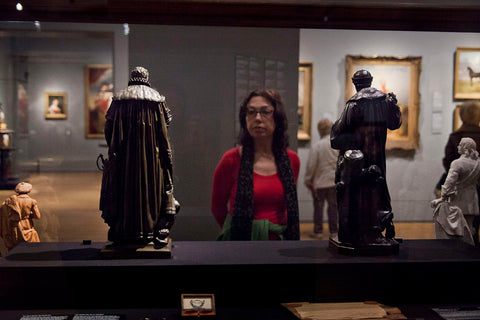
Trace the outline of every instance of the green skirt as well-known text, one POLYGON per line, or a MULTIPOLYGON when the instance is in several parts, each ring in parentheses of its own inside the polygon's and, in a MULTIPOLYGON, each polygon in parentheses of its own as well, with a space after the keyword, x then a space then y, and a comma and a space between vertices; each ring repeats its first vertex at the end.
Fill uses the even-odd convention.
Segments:
MULTIPOLYGON (((277 234, 281 241, 283 238, 283 233, 286 229, 286 225, 281 225, 275 224, 266 219, 259 220, 252 220, 252 226, 251 241, 260 241, 269 240, 269 233, 273 233, 277 234)), ((228 241, 232 239, 230 235, 232 216, 227 214, 221 233, 216 240, 223 241, 228 241)))

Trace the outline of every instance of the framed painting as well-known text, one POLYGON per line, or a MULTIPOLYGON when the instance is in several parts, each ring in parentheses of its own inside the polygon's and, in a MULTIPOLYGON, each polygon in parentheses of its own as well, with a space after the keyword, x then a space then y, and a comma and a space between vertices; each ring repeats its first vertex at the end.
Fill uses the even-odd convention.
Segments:
POLYGON ((460 111, 461 105, 456 105, 455 110, 454 108, 453 123, 453 130, 451 131, 456 131, 460 128, 463 123, 460 116, 460 111))
POLYGON ((61 119, 67 119, 67 93, 51 93, 47 92, 45 95, 45 119, 52 119, 56 120, 61 119))
POLYGON ((421 68, 421 57, 366 56, 356 55, 347 55, 345 65, 346 72, 345 87, 345 102, 354 95, 355 89, 351 79, 354 73, 359 70, 364 69, 370 72, 373 78, 372 86, 385 93, 392 92, 396 95, 402 114, 402 124, 399 129, 392 131, 389 130, 387 136, 386 149, 398 149, 411 150, 419 148, 419 136, 418 123, 420 108, 420 100, 419 83, 421 68))
POLYGON ((21 135, 25 135, 29 133, 28 121, 29 119, 28 115, 29 113, 29 101, 26 83, 17 83, 17 107, 18 127, 18 131, 21 135))
POLYGON ((480 48, 460 48, 456 48, 455 57, 454 86, 454 99, 480 99, 480 48))
POLYGON ((104 139, 104 130, 106 121, 105 116, 113 97, 113 70, 111 65, 87 65, 85 69, 85 136, 89 139, 104 139))
POLYGON ((297 136, 298 140, 306 141, 311 139, 311 130, 312 108, 312 101, 313 79, 313 63, 307 62, 309 63, 300 63, 299 66, 298 93, 298 129, 297 136))

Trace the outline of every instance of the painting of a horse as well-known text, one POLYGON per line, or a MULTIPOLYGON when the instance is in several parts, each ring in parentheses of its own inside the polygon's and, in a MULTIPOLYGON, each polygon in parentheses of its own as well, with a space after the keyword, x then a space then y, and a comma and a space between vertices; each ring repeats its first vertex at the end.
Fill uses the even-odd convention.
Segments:
POLYGON ((454 90, 454 99, 480 99, 480 48, 457 48, 455 54, 454 90))

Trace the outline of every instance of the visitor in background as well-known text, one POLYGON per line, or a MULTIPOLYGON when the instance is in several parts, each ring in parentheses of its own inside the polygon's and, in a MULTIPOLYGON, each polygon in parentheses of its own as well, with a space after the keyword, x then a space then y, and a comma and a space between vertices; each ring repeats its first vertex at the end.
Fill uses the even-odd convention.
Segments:
POLYGON ((335 236, 338 231, 338 222, 335 183, 335 176, 336 164, 338 157, 338 151, 331 148, 330 143, 330 134, 332 126, 332 122, 327 119, 323 119, 318 122, 317 127, 320 138, 310 149, 306 168, 304 181, 305 185, 311 192, 313 198, 314 210, 314 228, 311 237, 317 239, 321 239, 323 234, 323 218, 325 205, 327 205, 327 211, 329 231, 331 236, 335 236))

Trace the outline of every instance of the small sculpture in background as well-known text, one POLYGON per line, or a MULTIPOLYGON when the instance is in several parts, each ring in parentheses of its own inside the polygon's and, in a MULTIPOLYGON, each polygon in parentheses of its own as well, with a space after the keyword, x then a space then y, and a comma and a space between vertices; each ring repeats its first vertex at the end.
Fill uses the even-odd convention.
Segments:
POLYGON ((432 201, 431 205, 434 209, 435 232, 437 238, 460 238, 464 241, 470 244, 474 244, 472 236, 477 237, 473 223, 474 218, 479 215, 477 185, 480 181, 480 165, 479 154, 476 150, 476 142, 471 138, 466 137, 461 139, 458 145, 458 151, 460 157, 452 162, 444 184, 442 185, 441 198, 432 201))
POLYGON ((398 242, 394 240, 395 232, 392 220, 393 216, 389 193, 386 181, 386 162, 385 147, 387 135, 387 129, 394 130, 399 128, 401 124, 401 112, 394 94, 390 93, 386 94, 370 86, 373 79, 369 72, 365 70, 358 70, 353 76, 352 80, 358 92, 348 100, 341 116, 333 125, 330 139, 332 148, 340 150, 335 180, 337 191, 337 198, 339 217, 339 227, 338 238, 331 238, 330 244, 343 251, 357 254, 388 254, 398 252, 398 242))
POLYGON ((2 204, 0 211, 0 237, 3 239, 8 250, 10 250, 20 243, 23 242, 40 242, 38 234, 34 227, 33 219, 40 219, 40 212, 37 205, 37 201, 31 198, 29 194, 32 189, 32 185, 25 182, 20 182, 15 188, 16 195, 13 195, 7 198, 2 204))

